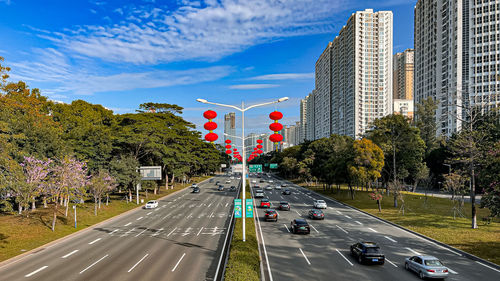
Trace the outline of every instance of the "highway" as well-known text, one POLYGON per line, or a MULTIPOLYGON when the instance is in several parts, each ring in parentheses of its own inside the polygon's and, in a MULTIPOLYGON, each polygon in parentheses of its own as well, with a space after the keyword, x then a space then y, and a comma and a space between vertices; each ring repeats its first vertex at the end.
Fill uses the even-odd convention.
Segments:
MULTIPOLYGON (((418 276, 414 273, 404 269, 404 259, 410 256, 422 254, 438 257, 451 271, 447 280, 500 280, 500 270, 462 256, 456 252, 381 221, 356 210, 321 196, 304 188, 285 182, 293 193, 289 195, 282 195, 280 190, 265 190, 265 195, 271 202, 273 208, 278 206, 279 201, 288 201, 291 206, 291 211, 279 211, 279 222, 267 222, 263 221, 264 209, 256 208, 256 214, 258 222, 257 229, 263 251, 264 273, 264 280, 408 280, 419 280, 418 276), (362 241, 372 241, 378 243, 386 257, 386 265, 364 265, 358 263, 355 258, 350 256, 349 245, 362 241), (325 220, 309 220, 306 213, 312 208, 314 199, 324 199, 327 203, 329 208, 323 210, 325 214, 325 220), (311 233, 307 235, 291 234, 289 229, 290 223, 294 218, 306 218, 311 227, 311 233)), ((258 185, 263 189, 268 185, 275 186, 284 182, 274 178, 274 183, 259 183, 259 178, 251 178, 256 180, 258 185)), ((260 199, 254 199, 255 206, 259 204, 260 199)))
POLYGON ((213 280, 220 260, 222 246, 227 235, 227 230, 231 219, 233 202, 237 192, 216 191, 215 180, 220 180, 227 189, 231 185, 238 186, 239 180, 232 180, 230 184, 225 184, 226 177, 215 177, 212 184, 208 180, 200 184, 201 193, 191 193, 190 187, 159 201, 159 207, 154 209, 139 209, 49 247, 42 249, 0 268, 0 280, 111 280, 213 280))

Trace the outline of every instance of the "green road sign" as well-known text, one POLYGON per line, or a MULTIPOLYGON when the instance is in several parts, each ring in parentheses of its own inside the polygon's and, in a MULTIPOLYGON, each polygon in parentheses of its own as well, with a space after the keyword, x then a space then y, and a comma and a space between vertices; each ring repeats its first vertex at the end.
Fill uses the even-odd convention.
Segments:
POLYGON ((262 164, 251 164, 253 165, 249 165, 249 172, 253 173, 258 172, 256 173, 261 173, 262 171, 262 164))
POLYGON ((246 199, 246 218, 253 218, 253 200, 251 199, 246 199))
POLYGON ((277 169, 278 168, 278 164, 276 163, 271 163, 270 165, 270 169, 277 169))
POLYGON ((240 199, 234 199, 234 212, 235 218, 242 218, 242 200, 240 199))

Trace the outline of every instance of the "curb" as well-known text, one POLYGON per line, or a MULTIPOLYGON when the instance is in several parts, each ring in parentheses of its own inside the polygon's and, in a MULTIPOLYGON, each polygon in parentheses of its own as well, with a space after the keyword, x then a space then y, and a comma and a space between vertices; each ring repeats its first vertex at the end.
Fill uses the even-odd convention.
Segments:
MULTIPOLYGON (((0 269, 9 265, 17 262, 21 260, 27 256, 29 256, 35 253, 49 248, 59 243, 79 235, 85 234, 85 233, 94 229, 104 224, 120 218, 128 214, 137 210, 143 207, 141 205, 105 220, 93 225, 62 237, 35 248, 6 260, 0 262, 0 269)), ((173 195, 189 187, 187 184, 184 188, 178 190, 157 199, 158 201, 173 195)), ((200 183, 210 179, 208 178, 200 182, 200 183)))
POLYGON ((385 223, 396 227, 412 234, 419 237, 419 238, 427 240, 442 247, 446 248, 452 252, 454 252, 477 262, 483 263, 493 268, 498 271, 500 270, 500 265, 491 262, 459 249, 419 233, 392 222, 381 218, 369 213, 347 204, 339 201, 330 197, 325 196, 312 190, 307 188, 311 192, 313 192, 318 195, 324 198, 332 201, 347 207, 358 211, 367 215, 371 217, 379 220, 385 223))

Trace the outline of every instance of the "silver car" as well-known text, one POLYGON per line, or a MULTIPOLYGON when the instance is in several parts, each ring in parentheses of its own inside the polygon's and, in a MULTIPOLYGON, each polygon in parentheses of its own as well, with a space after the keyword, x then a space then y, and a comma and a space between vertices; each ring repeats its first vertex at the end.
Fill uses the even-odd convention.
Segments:
POLYGON ((447 277, 449 273, 448 268, 443 265, 436 257, 430 256, 413 256, 405 259, 405 269, 414 271, 418 274, 421 279, 428 278, 438 278, 443 279, 447 277))

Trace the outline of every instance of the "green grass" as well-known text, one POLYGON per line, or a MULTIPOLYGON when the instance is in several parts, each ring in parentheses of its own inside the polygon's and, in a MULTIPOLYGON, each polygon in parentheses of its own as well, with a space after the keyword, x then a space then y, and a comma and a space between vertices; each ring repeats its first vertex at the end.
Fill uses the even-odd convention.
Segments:
MULTIPOLYGON (((229 257, 225 273, 225 279, 233 281, 249 281, 253 280, 257 281, 260 280, 260 262, 257 237, 255 227, 255 222, 253 218, 246 218, 246 242, 242 241, 242 219, 240 218, 235 221, 235 227, 231 243, 229 257)), ((248 188, 246 192, 246 198, 252 198, 251 195, 250 188, 248 188)))
POLYGON ((478 204, 476 205, 478 225, 478 229, 471 229, 471 207, 469 203, 464 204, 463 211, 464 217, 457 216, 454 220, 453 215, 453 203, 450 199, 433 197, 427 197, 427 201, 424 195, 413 193, 404 193, 405 209, 405 214, 403 215, 401 209, 401 201, 398 202, 398 208, 394 208, 393 196, 384 194, 381 204, 383 212, 379 212, 376 202, 370 199, 368 194, 373 191, 355 191, 355 200, 352 200, 346 186, 342 187, 339 193, 330 190, 325 191, 320 187, 310 187, 311 189, 369 213, 397 224, 409 229, 427 236, 492 262, 500 265, 500 221, 498 218, 493 220, 490 224, 487 224, 480 219, 489 215, 489 210, 478 208, 478 204))
MULTIPOLYGON (((0 215, 0 261, 3 261, 75 232, 93 225, 100 222, 137 207, 136 203, 127 203, 122 199, 125 194, 111 196, 111 201, 108 206, 103 203, 98 211, 98 215, 94 216, 94 204, 90 202, 82 204, 77 208, 77 228, 74 228, 74 215, 71 204, 66 218, 64 214, 64 208, 60 208, 56 225, 54 233, 51 228, 53 209, 50 204, 48 209, 43 209, 43 206, 37 206, 37 210, 25 212, 21 215, 4 214, 0 215)), ((188 185, 177 184, 174 189, 159 188, 160 193, 155 195, 151 192, 148 193, 148 197, 145 201, 159 198, 184 188, 188 185)), ((194 178, 195 181, 200 181, 209 177, 194 178)), ((142 192, 139 197, 145 198, 142 192)))

